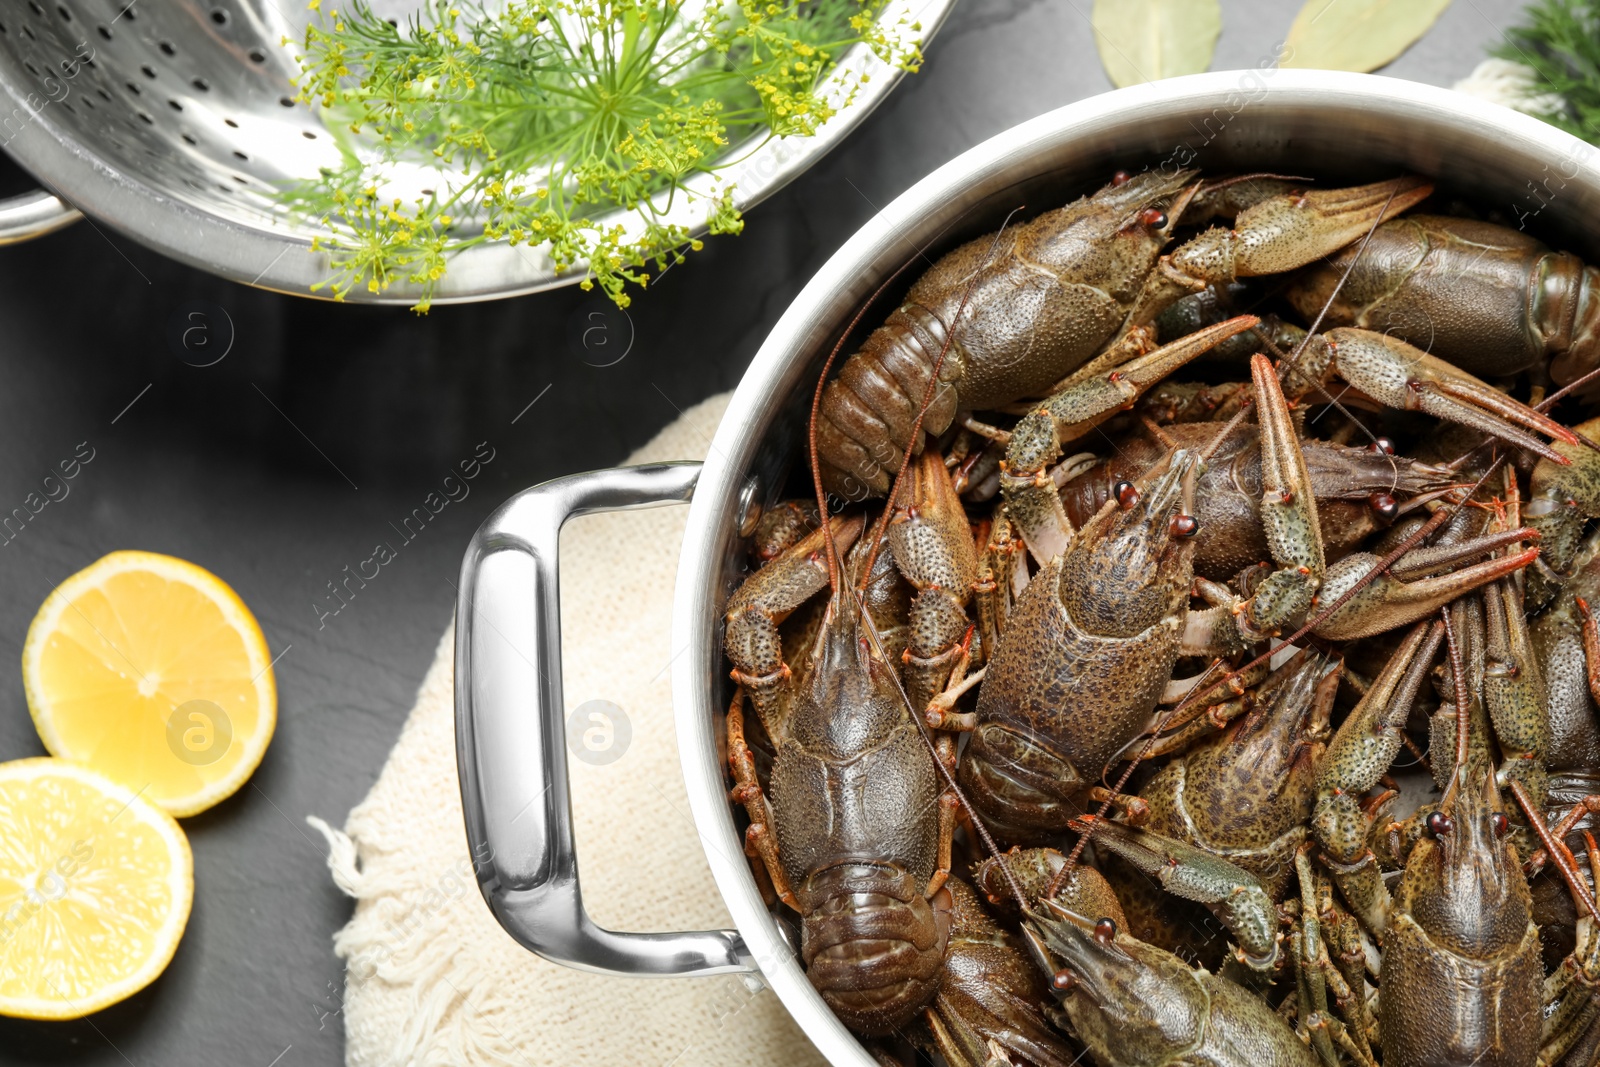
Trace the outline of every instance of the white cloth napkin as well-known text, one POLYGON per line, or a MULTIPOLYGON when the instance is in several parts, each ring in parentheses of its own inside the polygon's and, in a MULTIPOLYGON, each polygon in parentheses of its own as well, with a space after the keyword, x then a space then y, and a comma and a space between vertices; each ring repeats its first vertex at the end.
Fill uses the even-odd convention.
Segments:
MULTIPOLYGON (((665 1065, 824 1064, 770 990, 751 991, 739 976, 647 980, 596 976, 553 965, 520 948, 493 920, 474 883, 464 832, 455 761, 451 630, 444 635, 398 742, 370 795, 349 814, 343 834, 312 818, 331 843, 329 865, 338 887, 358 900, 352 920, 333 940, 348 969, 343 1007, 347 1067, 542 1067, 637 1063, 665 1065)), ((576 519, 562 536, 560 567, 567 709, 597 698, 619 705, 630 721, 632 738, 622 757, 604 766, 569 759, 576 839, 586 904, 597 923, 617 930, 668 931, 730 927, 690 816, 676 748, 670 701, 670 608, 687 508, 672 507, 576 519)), ((703 458, 729 398, 725 394, 696 405, 626 462, 703 458)))

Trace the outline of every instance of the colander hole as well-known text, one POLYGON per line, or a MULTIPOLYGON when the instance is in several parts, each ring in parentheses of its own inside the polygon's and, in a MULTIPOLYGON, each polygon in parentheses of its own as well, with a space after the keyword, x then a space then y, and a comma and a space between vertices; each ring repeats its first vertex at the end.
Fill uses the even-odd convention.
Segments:
POLYGON ((251 61, 258 64, 263 64, 266 60, 266 56, 264 52, 258 49, 254 49, 249 52, 249 57, 251 61))
POLYGON ((232 193, 233 189, 229 186, 219 183, 217 185, 217 189, 224 193, 232 193))
POLYGON ((0 35, 7 35, 9 31, 3 22, 0 22, 0 35))
POLYGON ((72 15, 69 9, 63 5, 58 5, 57 10, 62 20, 66 22, 72 22, 72 15))
POLYGON ((112 34, 109 28, 103 25, 97 27, 98 32, 101 37, 108 41, 112 39, 112 34))
POLYGON ((186 185, 194 189, 199 190, 204 187, 198 182, 191 178, 184 178, 183 180, 186 185))
POLYGON ((240 184, 248 184, 248 179, 238 175, 234 175, 233 178, 234 181, 240 184))
POLYGON ((64 101, 61 102, 61 107, 69 113, 75 114, 74 110, 69 104, 64 101))
POLYGON ((23 25, 21 32, 30 40, 36 42, 37 38, 29 26, 23 25))
POLYGON ((95 105, 93 104, 92 99, 85 97, 83 101, 84 106, 90 110, 94 110, 95 105))
POLYGON ((313 132, 308 130, 306 131, 302 131, 302 134, 305 139, 312 140, 316 140, 316 134, 313 132))
POLYGON ((39 71, 35 68, 31 62, 24 61, 25 68, 36 77, 40 76, 39 71))
POLYGON ((244 161, 248 161, 249 156, 241 151, 235 150, 232 154, 237 158, 244 161))
POLYGON ((128 90, 135 95, 140 95, 142 91, 137 85, 131 82, 125 83, 128 90))
POLYGON ((191 83, 196 89, 203 92, 209 91, 210 85, 205 79, 196 77, 191 83))
POLYGON ((157 77, 157 73, 155 69, 149 65, 145 65, 140 68, 145 76, 150 79, 154 79, 157 77))
POLYGON ((182 105, 178 100, 168 99, 168 105, 174 110, 180 112, 184 110, 182 105))
POLYGON ((229 17, 226 10, 220 8, 212 11, 210 16, 212 21, 218 26, 226 25, 229 17))
POLYGON ((289 96, 280 96, 279 101, 280 105, 287 108, 291 108, 294 107, 294 102, 289 96))
POLYGON ((134 9, 134 4, 137 0, 132 0, 126 6, 122 7, 118 14, 117 18, 126 17, 131 21, 137 20, 137 15, 134 9))
POLYGON ((183 141, 192 146, 198 146, 198 142, 192 135, 185 133, 180 135, 183 141))
POLYGON ((28 0, 28 6, 35 16, 43 17, 44 13, 43 9, 33 0, 28 0))
POLYGON ((237 129, 239 125, 236 121, 230 118, 225 118, 224 121, 227 126, 237 129))
POLYGON ((96 87, 96 92, 104 101, 109 102, 113 99, 111 96, 105 89, 96 87))
POLYGON ((159 43, 159 50, 165 55, 171 57, 175 55, 175 48, 169 41, 163 41, 159 43))
POLYGON ((153 119, 147 114, 141 111, 142 112, 138 112, 138 118, 148 125, 154 125, 153 119))

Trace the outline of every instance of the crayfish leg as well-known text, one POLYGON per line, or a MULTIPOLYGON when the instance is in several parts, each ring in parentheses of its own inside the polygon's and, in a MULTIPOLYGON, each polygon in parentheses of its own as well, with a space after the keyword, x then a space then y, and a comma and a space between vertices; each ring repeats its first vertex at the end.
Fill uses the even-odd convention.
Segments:
POLYGON ((771 807, 760 783, 753 754, 745 741, 743 711, 744 692, 742 688, 736 690, 726 718, 728 763, 735 783, 730 798, 743 805, 750 820, 745 834, 744 849, 756 870, 758 884, 766 880, 779 899, 798 912, 799 907, 779 858, 771 807))

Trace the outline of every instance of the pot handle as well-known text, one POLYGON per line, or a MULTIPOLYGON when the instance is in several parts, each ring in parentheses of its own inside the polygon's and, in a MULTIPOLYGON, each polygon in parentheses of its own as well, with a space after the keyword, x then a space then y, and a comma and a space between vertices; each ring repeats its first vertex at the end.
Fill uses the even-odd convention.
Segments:
POLYGON ((479 886, 496 919, 521 944, 549 960, 586 971, 635 976, 707 975, 755 970, 750 953, 736 930, 623 934, 594 925, 582 905, 571 821, 562 676, 557 554, 560 528, 572 516, 689 501, 700 470, 700 463, 667 463, 598 471, 559 478, 525 490, 502 505, 479 528, 464 558, 458 592, 455 661, 456 745, 466 827, 479 886))
POLYGON ((53 232, 81 218, 79 211, 47 191, 39 190, 0 200, 0 246, 24 242, 53 232))

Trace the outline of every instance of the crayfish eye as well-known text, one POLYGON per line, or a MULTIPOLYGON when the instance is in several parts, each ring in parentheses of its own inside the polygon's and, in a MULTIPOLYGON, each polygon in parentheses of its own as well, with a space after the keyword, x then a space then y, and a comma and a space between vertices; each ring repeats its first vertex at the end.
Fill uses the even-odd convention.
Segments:
POLYGON ((1385 437, 1379 437, 1368 446, 1370 451, 1378 454, 1391 456, 1396 454, 1395 446, 1391 440, 1385 437))
POLYGON ((1398 515, 1398 503, 1392 495, 1386 492, 1379 491, 1369 495, 1369 504, 1373 511, 1381 518, 1385 520, 1392 520, 1398 515))
POLYGON ((1497 838, 1505 836, 1509 829, 1509 821, 1506 815, 1500 812, 1496 812, 1492 814, 1490 819, 1492 831, 1497 838))
POLYGON ((1168 217, 1165 211, 1154 208, 1147 208, 1141 212, 1140 220, 1146 227, 1157 230, 1165 229, 1168 223, 1168 217))
POLYGON ((1199 526, 1197 519, 1193 516, 1179 513, 1172 518, 1169 528, 1169 532, 1174 538, 1186 539, 1193 536, 1198 532, 1199 526))
POLYGON ((1063 994, 1068 994, 1072 992, 1078 983, 1078 979, 1075 973, 1069 969, 1063 969, 1053 974, 1051 982, 1055 990, 1063 994))
POLYGON ((1115 940, 1117 929, 1115 921, 1107 916, 1098 920, 1094 929, 1093 936, 1096 943, 1104 946, 1109 945, 1115 940))
POLYGON ((1116 187, 1124 185, 1131 180, 1132 176, 1127 170, 1117 170, 1114 174, 1111 180, 1112 187, 1116 187))
POLYGON ((1449 834, 1453 831, 1453 820, 1443 812, 1436 811, 1429 814, 1426 819, 1426 826, 1429 833, 1436 839, 1449 834))
POLYGON ((1119 505, 1123 510, 1129 510, 1138 505, 1140 497, 1135 485, 1129 480, 1118 480, 1113 487, 1113 494, 1119 505))

